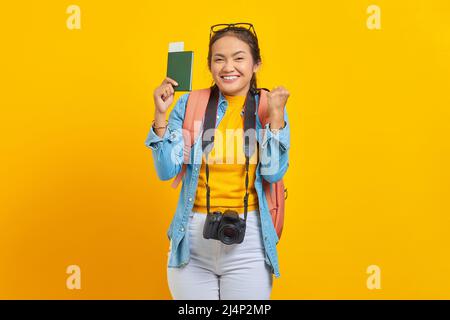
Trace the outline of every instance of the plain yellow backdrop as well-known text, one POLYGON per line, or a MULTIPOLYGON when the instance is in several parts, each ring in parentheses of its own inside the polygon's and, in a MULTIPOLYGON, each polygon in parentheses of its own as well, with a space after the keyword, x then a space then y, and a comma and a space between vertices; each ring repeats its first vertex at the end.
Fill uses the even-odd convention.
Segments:
POLYGON ((278 247, 282 277, 274 281, 272 299, 371 299, 450 298, 450 107, 450 2, 446 0, 422 1, 237 1, 225 3, 218 1, 132 1, 122 2, 77 0, 72 1, 8 1, 0 12, 1 53, 0 66, 1 145, 0 176, 0 299, 56 298, 61 299, 171 299, 166 280, 167 240, 166 233, 180 192, 157 178, 150 151, 143 145, 153 118, 153 90, 165 77, 169 41, 185 41, 185 50, 194 50, 193 89, 210 86, 211 78, 206 62, 210 26, 217 23, 252 22, 259 36, 263 65, 258 75, 258 86, 270 88, 282 84, 292 93, 287 104, 291 125, 290 167, 284 179, 289 191, 284 232, 278 247), (81 290, 66 289, 66 267, 75 264, 81 267, 81 290), (73 3, 81 8, 81 30, 68 30, 66 8, 73 3), (381 7, 381 30, 367 29, 367 7, 373 3, 381 7), (369 290, 366 284, 370 264, 381 268, 381 289, 369 290))

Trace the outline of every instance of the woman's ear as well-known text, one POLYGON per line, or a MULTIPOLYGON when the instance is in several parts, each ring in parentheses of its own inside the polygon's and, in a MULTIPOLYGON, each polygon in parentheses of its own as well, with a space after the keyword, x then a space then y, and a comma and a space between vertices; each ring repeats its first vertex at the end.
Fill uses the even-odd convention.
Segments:
POLYGON ((253 72, 256 73, 259 69, 262 63, 263 62, 259 62, 253 66, 253 72))

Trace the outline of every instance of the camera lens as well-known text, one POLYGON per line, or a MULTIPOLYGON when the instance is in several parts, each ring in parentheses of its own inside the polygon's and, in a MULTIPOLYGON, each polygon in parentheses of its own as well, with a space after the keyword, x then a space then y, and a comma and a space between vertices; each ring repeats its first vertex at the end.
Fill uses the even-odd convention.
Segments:
POLYGON ((227 244, 231 244, 235 243, 238 237, 238 232, 239 232, 235 225, 228 224, 230 225, 226 225, 221 228, 220 229, 218 233, 218 237, 223 243, 227 244))

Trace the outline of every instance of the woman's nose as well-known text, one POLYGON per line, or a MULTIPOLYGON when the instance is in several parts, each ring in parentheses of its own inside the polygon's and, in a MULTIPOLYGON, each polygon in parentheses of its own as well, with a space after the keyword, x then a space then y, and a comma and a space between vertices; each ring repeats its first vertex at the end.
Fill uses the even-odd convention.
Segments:
POLYGON ((233 63, 234 62, 227 62, 224 67, 223 70, 223 72, 230 72, 235 71, 235 69, 233 63))

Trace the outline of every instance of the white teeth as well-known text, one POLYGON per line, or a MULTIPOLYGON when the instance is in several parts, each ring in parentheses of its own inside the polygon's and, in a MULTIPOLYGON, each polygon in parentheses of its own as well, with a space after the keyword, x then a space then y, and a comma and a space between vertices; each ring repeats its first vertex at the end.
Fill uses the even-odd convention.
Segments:
POLYGON ((238 77, 236 76, 229 76, 231 77, 224 76, 223 78, 227 80, 237 79, 236 78, 238 77))

